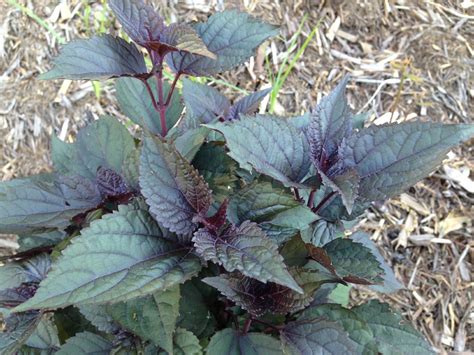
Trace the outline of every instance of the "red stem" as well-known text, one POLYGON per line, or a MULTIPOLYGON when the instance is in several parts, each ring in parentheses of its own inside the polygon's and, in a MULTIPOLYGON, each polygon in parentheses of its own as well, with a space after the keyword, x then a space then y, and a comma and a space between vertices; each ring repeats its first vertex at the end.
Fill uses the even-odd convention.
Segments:
POLYGON ((170 89, 168 93, 168 94, 167 98, 165 102, 165 105, 167 108, 170 102, 178 80, 181 75, 181 74, 179 71, 175 76, 170 89))
POLYGON ((158 113, 160 109, 155 99, 154 94, 151 88, 151 87, 146 79, 142 79, 143 83, 144 83, 148 93, 150 96, 153 106, 158 113))
POLYGON ((316 214, 336 195, 336 194, 335 190, 324 197, 322 200, 317 206, 312 208, 312 211, 316 214))
POLYGON ((166 105, 164 101, 163 92, 163 58, 161 55, 158 62, 158 70, 156 74, 155 75, 157 80, 158 94, 158 101, 159 107, 160 121, 162 129, 162 136, 165 137, 167 133, 166 120, 166 105))
POLYGON ((292 189, 294 190, 293 191, 295 200, 299 201, 297 202, 301 201, 301 197, 300 196, 299 191, 296 187, 292 189))

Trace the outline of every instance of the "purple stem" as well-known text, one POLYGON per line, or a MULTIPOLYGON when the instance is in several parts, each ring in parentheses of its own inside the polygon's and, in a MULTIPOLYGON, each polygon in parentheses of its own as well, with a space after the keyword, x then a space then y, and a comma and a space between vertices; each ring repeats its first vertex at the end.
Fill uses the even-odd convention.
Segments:
POLYGON ((320 203, 315 207, 312 208, 312 211, 316 214, 330 201, 331 201, 336 194, 338 192, 333 191, 324 197, 320 203))
POLYGON ((312 208, 314 204, 314 198, 316 190, 312 189, 310 193, 308 199, 307 206, 310 208, 312 208))
POLYGON ((165 105, 167 108, 170 102, 178 80, 181 75, 181 74, 179 71, 175 76, 168 94, 165 104, 165 105))
POLYGON ((164 59, 161 55, 158 60, 158 70, 156 74, 155 75, 157 80, 158 94, 159 113, 160 117, 160 121, 162 129, 162 136, 165 137, 167 133, 166 120, 166 105, 164 101, 163 92, 163 59, 164 59))

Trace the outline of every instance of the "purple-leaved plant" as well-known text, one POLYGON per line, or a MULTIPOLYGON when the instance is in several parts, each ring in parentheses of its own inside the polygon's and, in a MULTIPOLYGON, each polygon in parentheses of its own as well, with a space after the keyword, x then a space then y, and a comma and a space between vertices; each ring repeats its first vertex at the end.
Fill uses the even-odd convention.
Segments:
POLYGON ((255 114, 268 90, 257 91, 233 103, 215 89, 188 79, 194 76, 209 76, 232 69, 250 58, 261 43, 278 33, 278 29, 245 13, 232 10, 214 14, 205 23, 166 25, 162 17, 142 0, 109 0, 109 5, 132 42, 109 35, 72 41, 64 46, 43 79, 115 79, 119 108, 141 129, 135 138, 115 117, 102 117, 80 131, 74 144, 52 138, 52 156, 55 172, 0 183, 0 233, 18 234, 20 250, 0 267, 0 309, 6 325, 0 336, 1 354, 46 353, 69 354, 254 354, 422 354, 434 352, 421 335, 385 304, 375 301, 349 308, 336 303, 336 285, 361 284, 380 292, 395 292, 402 287, 368 235, 358 232, 346 237, 344 223, 357 219, 371 203, 395 196, 436 169, 451 148, 474 134, 474 125, 448 125, 419 121, 363 127, 363 115, 353 115, 344 95, 348 76, 310 112, 297 118, 255 114), (165 65, 175 74, 171 84, 163 78, 165 65), (147 67, 144 54, 152 61, 147 67), (182 78, 182 91, 176 88, 182 78))

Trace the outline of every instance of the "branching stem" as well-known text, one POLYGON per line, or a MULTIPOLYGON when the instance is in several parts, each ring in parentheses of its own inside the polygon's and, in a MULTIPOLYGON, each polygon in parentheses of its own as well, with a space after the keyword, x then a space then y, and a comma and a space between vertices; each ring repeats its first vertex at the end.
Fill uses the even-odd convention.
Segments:
POLYGON ((179 71, 175 76, 173 81, 171 85, 171 87, 168 93, 167 98, 165 102, 165 106, 168 107, 172 97, 174 91, 176 86, 177 82, 179 79, 181 75, 181 74, 179 71))

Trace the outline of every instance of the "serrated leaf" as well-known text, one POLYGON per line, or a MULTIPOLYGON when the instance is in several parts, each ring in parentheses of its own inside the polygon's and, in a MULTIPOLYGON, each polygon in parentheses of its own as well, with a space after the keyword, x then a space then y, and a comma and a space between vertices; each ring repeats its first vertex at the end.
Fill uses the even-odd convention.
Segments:
POLYGON ((53 79, 85 79, 94 80, 112 78, 123 76, 136 76, 147 73, 144 57, 134 44, 126 42, 124 39, 106 34, 99 36, 95 36, 89 39, 80 39, 74 40, 64 45, 59 54, 54 60, 53 68, 49 71, 41 75, 40 79, 48 80, 53 79))
POLYGON ((378 301, 373 300, 369 302, 351 309, 358 317, 366 322, 373 333, 377 342, 380 352, 387 355, 404 353, 409 354, 433 354, 435 353, 431 347, 423 337, 406 321, 399 315, 390 310, 389 306, 378 301))
POLYGON ((352 122, 352 124, 353 128, 358 129, 360 130, 364 128, 365 123, 371 115, 371 112, 369 111, 367 112, 365 112, 353 115, 352 122))
POLYGON ((277 245, 272 242, 258 226, 257 224, 249 221, 245 221, 238 227, 232 225, 221 233, 216 235, 205 228, 200 229, 194 234, 193 241, 197 252, 201 257, 205 259, 221 265, 229 272, 237 270, 249 277, 254 278, 264 283, 268 281, 276 283, 290 288, 302 294, 303 291, 293 278, 288 271, 278 250, 277 245))
POLYGON ((102 168, 111 169, 122 177, 130 187, 136 187, 137 181, 129 178, 138 167, 137 154, 137 150, 134 139, 125 126, 118 122, 116 118, 109 116, 103 116, 98 120, 93 122, 86 127, 80 130, 74 143, 70 144, 63 142, 56 138, 52 140, 52 158, 56 171, 65 174, 75 174, 96 181, 98 168, 102 168), (130 159, 135 159, 134 164, 130 164, 130 159))
POLYGON ((368 284, 378 283, 382 281, 383 270, 376 258, 372 253, 370 249, 361 244, 346 238, 337 238, 320 248, 314 247, 309 248, 311 257, 333 273, 347 282, 355 283, 368 284))
POLYGON ((282 343, 283 353, 290 355, 345 354, 351 354, 355 353, 357 344, 352 340, 348 336, 344 329, 336 323, 325 319, 317 319, 311 319, 291 322, 287 324, 280 334, 282 343))
POLYGON ((204 143, 209 133, 209 129, 203 127, 199 127, 188 130, 175 139, 174 143, 176 150, 188 161, 192 161, 195 156, 200 150, 201 147, 204 143))
POLYGON ((205 338, 211 335, 215 332, 216 322, 214 315, 211 311, 212 305, 217 300, 217 292, 210 287, 202 283, 200 279, 193 279, 181 285, 181 293, 179 317, 177 323, 178 327, 183 328, 191 332, 200 338, 205 338))
POLYGON ((248 14, 232 10, 214 14, 204 23, 199 23, 195 26, 195 30, 206 46, 209 51, 217 55, 217 59, 213 59, 188 53, 173 52, 167 56, 167 62, 174 71, 197 76, 207 76, 231 69, 247 60, 253 55, 256 48, 264 41, 270 37, 278 34, 278 30, 272 25, 267 24, 256 19, 248 14))
POLYGON ((185 78, 183 81, 183 90, 182 92, 183 98, 186 108, 187 115, 186 120, 192 122, 185 122, 184 124, 189 127, 197 127, 202 123, 209 123, 215 120, 217 117, 222 116, 227 112, 230 107, 230 101, 217 90, 211 86, 197 83, 185 78))
POLYGON ((351 113, 345 97, 345 89, 349 78, 347 75, 329 95, 323 98, 311 115, 311 122, 309 126, 308 133, 309 140, 311 147, 311 157, 315 166, 321 171, 326 172, 326 162, 332 158, 337 152, 337 148, 345 137, 350 133, 351 127, 351 113))
MULTIPOLYGON (((98 327, 93 325, 89 320, 85 318, 78 308, 71 306, 60 310, 56 310, 54 313, 54 321, 56 325, 58 330, 58 334, 61 344, 64 344, 66 340, 81 332, 88 331, 95 333, 98 329, 98 327)), ((92 318, 95 322, 101 319, 103 315, 100 310, 97 315, 92 318)), ((119 329, 117 327, 113 327, 110 323, 109 326, 111 328, 105 328, 109 331, 112 332, 119 329)), ((96 306, 98 308, 104 306, 96 306)))
POLYGON ((163 18, 156 12, 152 6, 148 5, 142 0, 109 0, 108 3, 127 35, 135 42, 143 46, 152 41, 159 40, 161 34, 165 26, 163 18))
POLYGON ((56 230, 48 232, 36 234, 25 234, 19 235, 17 241, 19 245, 18 252, 22 252, 36 248, 51 246, 54 246, 65 238, 66 234, 65 232, 56 230))
POLYGON ((216 55, 208 50, 206 46, 195 30, 191 26, 180 24, 174 23, 167 27, 164 31, 162 39, 171 49, 176 50, 192 53, 198 55, 203 56, 214 59, 217 59, 216 55))
POLYGON ((0 354, 11 355, 15 354, 19 349, 28 339, 31 336, 41 320, 41 316, 36 312, 30 312, 26 313, 9 315, 5 320, 5 328, 0 335, 0 354))
POLYGON ((344 229, 341 223, 332 223, 327 221, 322 218, 314 223, 311 227, 305 230, 300 234, 304 242, 313 244, 315 246, 320 247, 328 243, 337 238, 344 236, 344 229))
POLYGON ((388 293, 392 293, 404 288, 404 287, 397 279, 392 269, 385 259, 381 254, 373 241, 371 241, 370 236, 365 233, 361 232, 357 232, 351 235, 351 239, 357 242, 362 244, 366 247, 370 249, 372 253, 380 264, 384 272, 383 279, 383 283, 380 285, 373 285, 367 286, 371 289, 378 292, 388 293))
POLYGON ((82 315, 95 327, 100 331, 108 333, 113 333, 120 330, 120 326, 114 320, 107 310, 107 305, 85 304, 77 307, 82 315))
POLYGON ((304 134, 299 132, 287 119, 274 116, 258 116, 254 117, 242 116, 240 120, 223 123, 215 123, 206 126, 221 132, 225 137, 230 156, 239 163, 242 168, 250 171, 253 167, 257 172, 267 175, 288 186, 301 186, 301 182, 308 173, 311 164, 308 144, 304 134))
POLYGON ((141 339, 151 341, 155 344, 164 349, 169 353, 173 353, 173 334, 176 327, 176 323, 179 313, 180 294, 178 285, 167 290, 158 292, 146 297, 128 301, 124 303, 111 304, 107 306, 107 311, 112 317, 117 322, 125 329, 139 336, 141 339))
POLYGON ((144 195, 152 213, 160 224, 178 234, 187 234, 193 232, 196 226, 192 219, 197 215, 205 215, 211 203, 211 193, 206 182, 192 166, 177 152, 175 148, 160 139, 149 136, 145 138, 141 156, 140 173, 140 185, 142 194, 144 195))
POLYGON ((474 125, 445 125, 436 123, 414 122, 379 126, 372 126, 359 132, 348 139, 341 149, 345 165, 354 167, 360 176, 359 194, 362 201, 369 201, 385 199, 397 194, 412 185, 435 169, 445 157, 446 153, 454 146, 462 141, 467 139, 474 134, 474 125))
POLYGON ((0 267, 0 290, 15 288, 24 283, 38 283, 46 277, 46 275, 50 268, 51 264, 51 260, 48 254, 40 254, 29 259, 21 261, 11 262, 0 267))
POLYGON ((289 288, 273 283, 269 282, 265 284, 254 279, 237 274, 222 274, 217 277, 208 277, 201 280, 217 289, 226 297, 253 315, 259 317, 268 312, 272 313, 283 314, 292 313, 302 309, 310 304, 313 298, 314 291, 323 283, 327 280, 325 277, 313 271, 297 268, 290 270, 291 274, 304 291, 303 294, 298 293, 289 288))
POLYGON ((333 321, 342 326, 347 333, 349 338, 353 340, 357 345, 355 349, 355 353, 362 354, 377 354, 378 352, 373 333, 365 321, 359 318, 355 313, 348 309, 344 308, 337 304, 325 304, 305 309, 298 317, 298 321, 308 320, 318 318, 325 318, 328 320, 333 321))
MULTIPOLYGON (((159 114, 154 107, 150 96, 143 82, 135 78, 119 78, 115 84, 117 100, 120 108, 123 113, 135 123, 144 128, 157 135, 162 134, 162 129, 159 114)), ((166 125, 168 130, 174 126, 179 119, 184 107, 181 102, 181 96, 177 90, 175 90, 166 111, 166 125)), ((156 81, 154 77, 148 79, 148 82, 155 97, 158 97, 156 81)), ((169 82, 163 81, 163 97, 167 97, 169 93, 170 87, 169 82)))
POLYGON ((262 100, 271 92, 272 88, 268 88, 248 95, 240 99, 231 106, 226 116, 226 120, 231 120, 238 119, 240 115, 251 115, 256 113, 262 100))
POLYGON ((274 183, 263 181, 256 181, 242 189, 232 197, 229 204, 228 213, 229 220, 236 224, 249 220, 259 223, 260 227, 265 230, 270 238, 280 244, 290 238, 301 230, 307 229, 309 225, 318 218, 310 209, 294 199, 287 189, 274 183))
POLYGON ((44 317, 42 317, 31 336, 26 340, 25 345, 37 351, 49 353, 54 353, 60 347, 60 342, 58 336, 58 331, 56 326, 52 320, 44 317))
POLYGON ((55 264, 33 298, 16 308, 16 311, 40 308, 61 308, 72 304, 111 303, 128 300, 162 290, 183 282, 200 271, 200 260, 191 254, 189 249, 174 242, 163 238, 161 230, 149 213, 133 205, 121 205, 118 211, 92 223, 89 228, 84 229, 63 252, 62 256, 55 264), (71 278, 72 273, 75 277, 71 278))
POLYGON ((185 329, 181 328, 177 328, 174 337, 174 354, 179 355, 189 355, 202 354, 202 349, 198 338, 191 332, 185 329))
POLYGON ((67 340, 67 341, 59 350, 56 354, 59 355, 75 355, 79 354, 90 355, 108 355, 113 348, 113 343, 99 335, 88 332, 82 332, 67 340))
POLYGON ((206 350, 206 354, 211 355, 223 355, 221 354, 232 355, 248 354, 257 355, 281 355, 280 342, 276 339, 268 335, 257 333, 251 333, 243 334, 233 329, 228 328, 218 332, 212 337, 206 350))
POLYGON ((205 179, 213 193, 214 199, 219 202, 223 202, 236 187, 238 177, 236 176, 237 164, 226 154, 224 146, 212 142, 204 145, 201 148, 197 153, 193 160, 193 165, 205 179))
POLYGON ((78 176, 62 176, 54 174, 43 174, 26 178, 18 179, 0 183, 0 232, 18 234, 45 231, 49 229, 64 228, 68 226, 72 217, 97 206, 101 200, 100 194, 95 184, 78 176))

